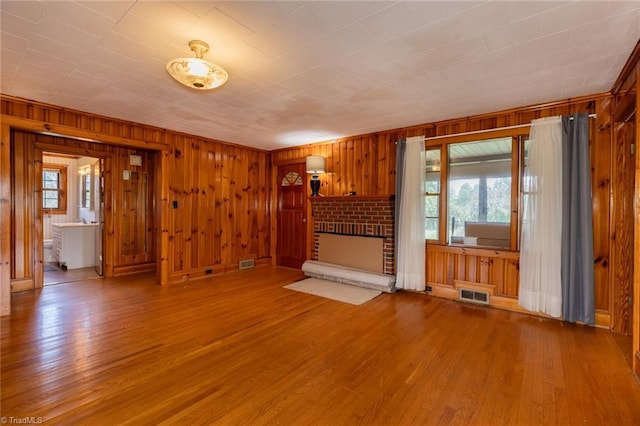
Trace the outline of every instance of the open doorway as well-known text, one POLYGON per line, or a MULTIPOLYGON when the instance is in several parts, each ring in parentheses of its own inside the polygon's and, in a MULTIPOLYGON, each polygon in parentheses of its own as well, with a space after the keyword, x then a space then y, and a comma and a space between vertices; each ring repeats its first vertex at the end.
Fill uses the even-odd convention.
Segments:
POLYGON ((81 280, 97 278, 102 276, 102 252, 103 206, 102 199, 103 187, 102 178, 103 162, 100 158, 65 154, 53 152, 43 152, 42 185, 42 197, 41 204, 43 221, 42 225, 43 239, 42 255, 43 263, 43 286, 81 280))
MULTIPOLYGON (((3 279, 4 289, 12 293, 41 288, 45 285, 44 274, 44 240, 48 238, 54 251, 53 224, 45 223, 54 213, 43 209, 43 182, 44 154, 76 160, 90 156, 89 167, 93 165, 95 179, 96 160, 99 159, 99 175, 100 191, 95 191, 96 197, 100 194, 99 208, 94 211, 101 216, 93 218, 99 224, 100 230, 96 235, 97 261, 93 265, 99 269, 94 276, 112 277, 131 273, 157 270, 157 230, 160 216, 157 186, 162 184, 159 178, 161 167, 156 168, 160 151, 72 138, 12 128, 9 133, 11 173, 9 228, 10 238, 9 288, 3 279)), ((69 204, 70 209, 78 209, 77 216, 65 219, 74 223, 81 223, 80 208, 80 176, 83 172, 67 165, 65 175, 70 181, 77 178, 77 198, 75 204, 69 204)), ((73 280, 67 260, 65 278, 55 282, 66 282, 73 280)), ((69 189, 64 185, 66 195, 70 196, 69 189)), ((133 141, 139 145, 144 143, 133 141)))

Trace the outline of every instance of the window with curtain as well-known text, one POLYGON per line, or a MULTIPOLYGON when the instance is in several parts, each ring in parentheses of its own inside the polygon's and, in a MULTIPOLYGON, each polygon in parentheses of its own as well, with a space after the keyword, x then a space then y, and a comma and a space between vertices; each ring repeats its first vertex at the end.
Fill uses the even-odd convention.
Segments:
POLYGON ((499 138, 468 140, 433 143, 426 151, 425 218, 426 239, 434 243, 495 248, 506 250, 516 246, 518 238, 516 227, 511 226, 513 220, 517 220, 519 205, 518 199, 521 170, 520 143, 518 137, 507 136, 499 138))
POLYGON ((509 248, 510 244, 512 138, 507 138, 497 139, 449 145, 448 150, 448 242, 452 243, 509 248))

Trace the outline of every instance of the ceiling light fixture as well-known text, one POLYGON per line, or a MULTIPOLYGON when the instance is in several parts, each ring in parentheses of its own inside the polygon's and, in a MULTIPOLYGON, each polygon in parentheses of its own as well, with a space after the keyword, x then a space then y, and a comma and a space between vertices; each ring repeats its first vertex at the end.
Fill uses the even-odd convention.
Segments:
POLYGON ((196 58, 177 58, 172 60, 167 63, 166 68, 170 75, 176 80, 186 86, 199 90, 206 90, 216 88, 224 84, 228 78, 228 73, 220 66, 212 62, 203 59, 204 54, 208 52, 209 46, 206 42, 198 40, 193 40, 188 43, 190 48, 195 54, 196 58))

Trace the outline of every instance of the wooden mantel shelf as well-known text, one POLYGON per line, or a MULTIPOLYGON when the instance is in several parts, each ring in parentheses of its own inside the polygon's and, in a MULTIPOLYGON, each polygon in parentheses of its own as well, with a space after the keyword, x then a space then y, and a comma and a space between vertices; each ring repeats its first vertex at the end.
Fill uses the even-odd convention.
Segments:
POLYGON ((388 194, 386 195, 371 195, 351 196, 347 195, 341 196, 325 196, 309 197, 309 200, 313 202, 332 201, 340 200, 349 201, 391 201, 395 200, 395 194, 388 194))

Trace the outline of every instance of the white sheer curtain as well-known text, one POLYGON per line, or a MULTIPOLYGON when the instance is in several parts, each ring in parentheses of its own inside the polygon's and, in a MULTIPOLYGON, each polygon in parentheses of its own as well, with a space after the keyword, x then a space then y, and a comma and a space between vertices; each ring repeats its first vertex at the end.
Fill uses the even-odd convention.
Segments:
POLYGON ((425 254, 425 202, 424 197, 425 163, 425 157, 424 136, 408 138, 404 141, 398 142, 406 144, 404 148, 404 158, 396 172, 402 175, 397 177, 402 189, 395 192, 400 196, 399 208, 396 212, 396 218, 398 222, 396 239, 397 251, 396 265, 397 273, 396 288, 421 291, 425 291, 425 265, 426 261, 425 254))
POLYGON ((562 240, 562 129, 561 116, 532 120, 527 162, 523 179, 524 201, 520 257, 520 274, 519 305, 528 310, 540 312, 559 318, 562 314, 561 262, 562 240))

